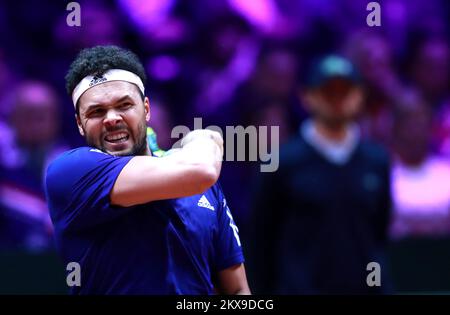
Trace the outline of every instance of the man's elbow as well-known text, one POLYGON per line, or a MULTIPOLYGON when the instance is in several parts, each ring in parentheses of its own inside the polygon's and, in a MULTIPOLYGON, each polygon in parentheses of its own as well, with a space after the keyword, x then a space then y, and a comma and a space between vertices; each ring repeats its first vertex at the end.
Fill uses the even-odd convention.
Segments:
POLYGON ((236 290, 232 295, 252 295, 250 288, 247 286, 243 287, 242 287, 236 290))
POLYGON ((197 185, 196 184, 197 189, 196 193, 201 193, 205 191, 215 184, 219 178, 220 172, 217 168, 211 165, 202 165, 197 167, 196 173, 197 185))

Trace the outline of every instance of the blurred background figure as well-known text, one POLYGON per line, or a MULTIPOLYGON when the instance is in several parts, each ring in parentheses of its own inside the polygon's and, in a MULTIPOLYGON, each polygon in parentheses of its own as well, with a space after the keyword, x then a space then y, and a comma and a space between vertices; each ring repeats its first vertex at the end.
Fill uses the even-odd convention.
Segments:
MULTIPOLYGON (((300 65, 299 58, 295 51, 286 47, 274 47, 263 51, 262 50, 258 60, 257 66, 250 77, 240 88, 235 98, 236 115, 248 124, 255 124, 254 117, 257 120, 268 107, 278 106, 277 112, 285 112, 288 117, 284 124, 280 124, 279 127, 285 129, 286 133, 290 134, 296 130, 300 120, 299 109, 299 102, 297 98, 297 87, 300 70, 300 65)), ((273 120, 277 120, 278 115, 275 115, 273 120)))
POLYGON ((358 127, 354 123, 363 103, 363 92, 354 67, 348 60, 336 55, 329 55, 318 61, 312 68, 303 97, 304 105, 312 116, 302 124, 298 136, 282 148, 280 155, 280 167, 277 173, 269 173, 261 178, 261 187, 255 195, 252 221, 256 230, 252 237, 255 293, 303 294, 354 294, 389 293, 390 285, 386 272, 383 273, 382 287, 369 287, 366 282, 367 266, 370 262, 378 262, 383 270, 387 271, 386 252, 387 229, 390 214, 389 161, 387 153, 379 146, 361 141, 358 127))
POLYGON ((199 45, 203 56, 198 61, 202 62, 196 66, 200 69, 199 75, 196 79, 196 88, 197 94, 194 99, 195 113, 204 117, 209 118, 215 113, 214 124, 220 124, 232 120, 234 115, 231 112, 231 107, 237 90, 242 83, 246 82, 255 69, 258 57, 260 47, 258 41, 252 35, 250 26, 242 19, 236 16, 231 15, 222 17, 211 23, 210 27, 202 32, 199 37, 199 45), (219 117, 216 113, 220 113, 219 117))
POLYGON ((9 99, 10 93, 16 83, 17 79, 15 74, 11 70, 10 66, 7 61, 3 51, 2 51, 0 47, 0 124, 5 121, 7 115, 10 110, 10 105, 9 107, 7 103, 9 99))
POLYGON ((364 112, 361 118, 361 124, 363 136, 383 144, 387 145, 389 141, 392 121, 391 112, 393 99, 401 87, 401 84, 394 65, 394 58, 392 48, 388 40, 380 33, 364 29, 355 32, 350 36, 346 45, 345 49, 348 56, 355 64, 359 71, 365 87, 366 97, 364 112))
POLYGON ((103 1, 90 1, 83 4, 82 8, 83 18, 83 22, 90 27, 67 27, 66 16, 61 14, 54 28, 53 34, 55 43, 58 43, 59 48, 65 49, 67 54, 68 52, 76 53, 80 50, 86 47, 90 47, 96 45, 109 45, 113 44, 120 45, 122 41, 123 31, 119 14, 103 1))
POLYGON ((416 88, 408 88, 399 95, 395 103, 393 115, 394 119, 392 146, 393 161, 391 179, 392 184, 393 214, 390 230, 391 244, 389 249, 392 266, 392 273, 395 280, 397 290, 407 292, 449 292, 450 272, 448 268, 450 261, 448 250, 450 242, 450 163, 449 156, 432 150, 433 113, 437 117, 433 108, 416 88))
POLYGON ((448 89, 450 82, 450 74, 448 70, 450 69, 450 48, 448 39, 436 36, 426 37, 421 40, 417 40, 415 49, 410 67, 412 82, 419 90, 423 95, 425 100, 432 108, 437 109, 443 106, 450 96, 448 89))
POLYGON ((157 135, 157 142, 160 148, 164 150, 169 150, 175 142, 171 137, 171 132, 174 125, 172 116, 170 112, 167 107, 165 100, 157 97, 152 97, 151 106, 151 119, 149 125, 154 130, 157 135))
POLYGON ((58 115, 59 101, 55 92, 48 84, 40 81, 28 81, 20 84, 14 93, 13 102, 9 116, 9 123, 12 136, 2 140, 9 142, 0 146, 2 150, 0 167, 6 176, 1 178, 0 187, 0 205, 3 224, 2 235, 2 244, 8 248, 23 248, 34 251, 52 249, 52 230, 43 188, 43 174, 49 162, 68 147, 59 142, 58 134, 60 121, 58 115))
POLYGON ((391 233, 392 239, 400 239, 410 237, 424 237, 437 238, 450 236, 450 160, 431 151, 432 109, 425 99, 421 96, 417 90, 406 90, 397 100, 394 112, 393 146, 394 160, 392 171, 392 188, 394 211, 391 233))
MULTIPOLYGON (((237 119, 243 126, 267 126, 267 139, 271 139, 272 126, 277 126, 279 130, 278 144, 284 144, 297 128, 303 114, 300 110, 299 102, 296 94, 299 69, 300 68, 298 58, 291 49, 276 46, 261 51, 258 58, 256 67, 246 82, 241 85, 234 98, 234 102, 231 106, 231 113, 228 125, 236 125, 232 121, 237 119)), ((246 227, 254 224, 250 218, 249 206, 253 184, 253 174, 259 171, 259 163, 225 163, 222 178, 224 185, 228 185, 230 191, 229 202, 235 203, 235 210, 240 216, 243 236, 248 231, 246 227), (241 186, 233 185, 237 181, 250 189, 241 189, 241 186)))
POLYGON ((450 46, 447 38, 433 36, 418 40, 416 46, 414 56, 410 65, 411 76, 413 84, 415 85, 432 111, 432 150, 435 152, 445 156, 450 157, 450 93, 449 89, 450 83, 450 76, 449 72, 450 66, 450 46))

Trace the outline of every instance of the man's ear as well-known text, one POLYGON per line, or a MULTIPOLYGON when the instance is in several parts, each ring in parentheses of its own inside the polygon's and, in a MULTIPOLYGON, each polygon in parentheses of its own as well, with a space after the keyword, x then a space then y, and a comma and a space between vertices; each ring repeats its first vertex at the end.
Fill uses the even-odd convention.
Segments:
POLYGON ((149 122, 151 116, 150 113, 150 105, 149 98, 147 97, 145 97, 144 102, 144 106, 146 117, 146 121, 149 122))
POLYGON ((84 130, 82 126, 81 121, 78 115, 76 113, 75 116, 79 132, 81 135, 82 136, 84 137, 85 135, 84 130))

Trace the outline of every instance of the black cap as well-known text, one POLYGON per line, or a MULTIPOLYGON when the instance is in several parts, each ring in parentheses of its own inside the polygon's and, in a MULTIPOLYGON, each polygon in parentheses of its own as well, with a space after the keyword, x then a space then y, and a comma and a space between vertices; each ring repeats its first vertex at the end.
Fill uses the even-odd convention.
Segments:
POLYGON ((329 80, 333 78, 343 78, 353 82, 356 84, 360 83, 360 78, 358 73, 353 64, 347 59, 338 55, 329 55, 322 58, 318 61, 314 63, 312 67, 306 82, 307 86, 311 88, 320 86, 329 80))

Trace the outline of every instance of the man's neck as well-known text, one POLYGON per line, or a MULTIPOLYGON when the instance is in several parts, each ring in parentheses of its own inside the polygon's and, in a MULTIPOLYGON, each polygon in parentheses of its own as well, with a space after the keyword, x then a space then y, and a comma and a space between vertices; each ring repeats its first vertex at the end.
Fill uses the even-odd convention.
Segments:
POLYGON ((329 141, 339 142, 343 141, 346 137, 348 133, 348 124, 343 123, 332 126, 328 124, 316 119, 315 121, 314 119, 314 125, 317 131, 320 135, 326 139, 331 140, 329 141))
POLYGON ((320 123, 314 120, 308 120, 303 123, 301 129, 301 134, 305 140, 328 160, 333 163, 340 165, 342 165, 348 162, 359 142, 359 131, 357 127, 351 124, 346 124, 341 128, 329 128, 329 126, 320 123))

